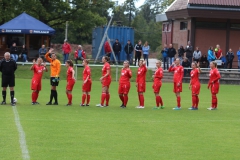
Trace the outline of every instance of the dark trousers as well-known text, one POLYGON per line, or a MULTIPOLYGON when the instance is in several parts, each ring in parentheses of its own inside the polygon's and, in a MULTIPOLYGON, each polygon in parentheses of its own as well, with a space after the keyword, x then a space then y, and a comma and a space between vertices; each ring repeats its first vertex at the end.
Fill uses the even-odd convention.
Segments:
POLYGON ((168 70, 169 69, 168 58, 169 57, 163 57, 163 61, 164 71, 166 69, 166 65, 168 70))
POLYGON ((140 60, 141 58, 141 53, 136 52, 135 55, 135 67, 137 63, 137 59, 139 63, 140 60))
POLYGON ((191 57, 187 57, 189 62, 190 62, 191 65, 192 63, 192 55, 191 57))
POLYGON ((227 69, 229 65, 229 69, 232 69, 232 65, 233 61, 227 61, 226 66, 227 69))
POLYGON ((126 58, 127 57, 126 59, 130 62, 128 63, 132 64, 132 54, 126 54, 126 58))
POLYGON ((144 60, 146 60, 147 64, 147 66, 149 66, 148 55, 149 54, 143 54, 144 60))
POLYGON ((200 60, 201 59, 193 59, 193 62, 194 60, 197 64, 200 60))
MULTIPOLYGON (((116 59, 119 64, 120 61, 120 52, 114 52, 116 59)), ((115 63, 115 58, 114 61, 115 63)))

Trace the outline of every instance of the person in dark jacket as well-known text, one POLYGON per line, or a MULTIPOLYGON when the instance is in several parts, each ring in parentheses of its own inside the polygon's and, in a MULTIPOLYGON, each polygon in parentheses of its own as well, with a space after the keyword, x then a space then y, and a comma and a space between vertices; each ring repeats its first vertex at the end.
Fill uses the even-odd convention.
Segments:
POLYGON ((118 39, 116 39, 114 44, 113 45, 113 50, 117 59, 118 63, 120 62, 120 56, 122 48, 120 43, 119 43, 118 39))
POLYGON ((139 61, 140 61, 142 53, 142 47, 141 43, 142 43, 140 39, 138 42, 138 44, 136 44, 134 48, 135 60, 135 67, 137 63, 137 59, 139 63, 139 61))
POLYGON ((0 61, 0 72, 2 72, 2 89, 3 87, 2 94, 3 100, 1 104, 2 105, 6 105, 6 90, 8 86, 10 89, 11 105, 14 106, 15 106, 14 97, 14 92, 15 80, 15 76, 14 74, 17 68, 17 66, 16 61, 10 58, 10 54, 11 53, 7 52, 4 54, 4 58, 0 61))
POLYGON ((22 57, 22 62, 28 62, 27 59, 28 51, 26 47, 25 46, 25 45, 22 46, 21 55, 20 53, 19 57, 22 57))
POLYGON ((167 71, 169 69, 168 58, 168 51, 167 44, 164 44, 164 47, 162 51, 161 50, 163 61, 164 70, 165 70, 167 66, 167 71))
POLYGON ((191 64, 188 60, 188 58, 184 57, 184 61, 183 59, 182 65, 184 68, 184 75, 185 77, 187 73, 190 74, 191 68, 190 70, 191 64), (188 69, 185 68, 190 68, 188 69))
POLYGON ((183 58, 185 51, 183 46, 181 45, 179 49, 178 50, 178 57, 180 60, 180 64, 182 64, 183 58))
POLYGON ((201 58, 200 60, 200 64, 202 68, 207 68, 209 66, 207 56, 205 53, 201 58))
POLYGON ((190 62, 190 65, 192 63, 193 53, 193 46, 192 48, 191 43, 192 42, 188 41, 188 44, 185 49, 185 53, 186 53, 185 57, 187 57, 189 62, 190 62))
POLYGON ((226 62, 226 67, 227 69, 229 65, 229 69, 232 69, 232 65, 234 57, 234 53, 233 53, 231 48, 230 48, 226 55, 226 59, 227 63, 226 62))
POLYGON ((18 58, 18 54, 19 54, 17 46, 16 48, 16 43, 13 43, 11 47, 10 46, 10 51, 11 57, 13 60, 17 62, 18 58))
POLYGON ((41 45, 43 46, 39 49, 39 57, 41 57, 45 62, 45 55, 47 52, 47 48, 46 50, 45 45, 41 45))
POLYGON ((172 47, 174 46, 171 44, 169 44, 168 53, 168 57, 170 61, 170 63, 171 65, 174 61, 174 59, 176 55, 176 49, 172 47))
POLYGON ((129 39, 126 45, 125 44, 124 50, 126 54, 127 59, 130 63, 131 65, 132 63, 132 58, 133 46, 130 40, 129 39))

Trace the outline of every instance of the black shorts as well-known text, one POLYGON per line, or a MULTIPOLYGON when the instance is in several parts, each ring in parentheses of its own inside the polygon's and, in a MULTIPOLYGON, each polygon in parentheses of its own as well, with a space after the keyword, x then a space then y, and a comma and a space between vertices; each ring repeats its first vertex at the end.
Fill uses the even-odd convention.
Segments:
POLYGON ((60 78, 58 76, 57 79, 55 77, 51 77, 50 80, 50 85, 53 86, 58 86, 60 78))
POLYGON ((15 75, 2 75, 2 87, 14 87, 15 85, 15 75))

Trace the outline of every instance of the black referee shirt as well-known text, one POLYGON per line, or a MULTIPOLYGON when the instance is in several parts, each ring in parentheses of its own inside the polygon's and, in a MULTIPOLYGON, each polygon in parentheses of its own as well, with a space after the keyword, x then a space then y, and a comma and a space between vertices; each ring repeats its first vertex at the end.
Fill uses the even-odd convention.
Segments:
POLYGON ((6 75, 9 76, 14 75, 15 70, 17 69, 17 65, 15 61, 11 59, 7 61, 5 60, 7 59, 2 59, 0 62, 0 70, 2 73, 2 75, 6 75))

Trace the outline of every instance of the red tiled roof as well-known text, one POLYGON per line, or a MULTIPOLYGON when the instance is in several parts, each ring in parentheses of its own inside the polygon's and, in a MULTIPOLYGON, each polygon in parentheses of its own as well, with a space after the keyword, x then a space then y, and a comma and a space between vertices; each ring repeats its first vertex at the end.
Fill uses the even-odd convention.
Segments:
POLYGON ((205 5, 211 5, 226 6, 240 6, 240 0, 189 0, 189 4, 205 5))

